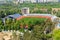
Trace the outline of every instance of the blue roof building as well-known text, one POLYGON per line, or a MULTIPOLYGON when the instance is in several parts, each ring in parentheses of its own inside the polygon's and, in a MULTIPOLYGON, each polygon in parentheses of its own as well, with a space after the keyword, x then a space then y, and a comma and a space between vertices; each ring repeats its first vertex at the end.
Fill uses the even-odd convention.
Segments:
POLYGON ((20 14, 12 14, 14 15, 9 15, 6 17, 4 18, 14 18, 15 19, 21 16, 20 14))

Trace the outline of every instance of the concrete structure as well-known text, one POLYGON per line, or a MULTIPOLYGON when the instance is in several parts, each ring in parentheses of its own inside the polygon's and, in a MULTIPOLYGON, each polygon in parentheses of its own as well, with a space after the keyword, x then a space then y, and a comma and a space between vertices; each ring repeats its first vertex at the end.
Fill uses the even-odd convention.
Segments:
POLYGON ((58 0, 46 0, 46 2, 58 2, 58 0))
POLYGON ((60 0, 24 0, 24 2, 28 2, 35 3, 40 3, 51 2, 58 2, 60 0))
POLYGON ((55 19, 54 22, 56 23, 55 26, 56 28, 60 29, 60 18, 59 17, 55 19))
POLYGON ((59 1, 60 3, 60 0, 59 1))
POLYGON ((21 16, 21 15, 17 13, 18 14, 9 15, 4 18, 10 18, 15 19, 21 16))
POLYGON ((20 1, 16 0, 11 1, 15 4, 19 4, 17 3, 20 1))
POLYGON ((24 7, 24 9, 23 7, 21 11, 23 15, 23 16, 18 17, 17 20, 22 19, 20 18, 31 17, 43 18, 51 19, 53 22, 55 18, 56 18, 58 17, 50 14, 42 14, 38 13, 40 14, 35 13, 31 13, 29 12, 29 8, 28 7, 24 7))
POLYGON ((27 7, 25 7, 21 9, 22 14, 29 14, 29 8, 27 7))
MULTIPOLYGON (((23 16, 21 16, 21 17, 17 18, 17 20, 23 19, 22 18, 25 18, 27 17, 30 18, 33 17, 34 18, 34 17, 37 17, 37 18, 47 18, 47 19, 51 19, 52 20, 52 22, 56 22, 56 26, 58 28, 60 27, 60 24, 59 21, 57 21, 58 20, 59 20, 58 17, 54 15, 51 15, 51 14, 37 14, 37 13, 32 13, 30 14, 29 12, 28 13, 26 13, 27 11, 24 11, 24 10, 29 10, 29 9, 27 9, 27 8, 25 9, 24 7, 22 11, 23 16), (56 19, 57 19, 57 20, 56 19), (57 22, 56 21, 57 21, 57 22)), ((60 8, 58 8, 58 9, 54 8, 52 10, 56 10, 57 11, 60 10, 60 8)))
POLYGON ((41 3, 50 2, 58 2, 58 0, 36 0, 37 3, 41 3))
POLYGON ((30 0, 32 4, 33 3, 37 3, 36 2, 35 0, 30 0))
POLYGON ((13 3, 17 4, 20 3, 25 3, 23 2, 30 3, 36 3, 36 1, 34 0, 13 0, 13 3))
POLYGON ((23 3, 25 1, 23 0, 18 0, 19 3, 23 3))
POLYGON ((14 1, 10 0, 0 0, 0 4, 12 3, 14 1))
POLYGON ((23 2, 30 3, 36 3, 36 0, 23 0, 23 2))
POLYGON ((39 14, 35 13, 37 14, 24 14, 24 16, 30 16, 30 17, 34 16, 38 16, 42 18, 48 18, 52 20, 53 22, 55 18, 56 19, 58 17, 50 14, 39 14))
POLYGON ((14 4, 23 3, 25 1, 23 0, 12 0, 12 1, 14 4))
POLYGON ((1 18, 4 26, 6 23, 5 24, 6 19, 10 19, 8 18, 12 19, 12 21, 15 19, 19 18, 21 15, 17 13, 18 14, 9 15, 4 18, 1 18))
POLYGON ((45 2, 45 0, 36 0, 36 3, 41 3, 45 2))
POLYGON ((0 4, 5 4, 6 2, 6 0, 0 0, 0 4))
POLYGON ((21 3, 25 3, 23 2, 30 3, 40 3, 51 2, 59 2, 60 0, 0 0, 0 3, 3 3, 12 2, 16 4, 21 3))

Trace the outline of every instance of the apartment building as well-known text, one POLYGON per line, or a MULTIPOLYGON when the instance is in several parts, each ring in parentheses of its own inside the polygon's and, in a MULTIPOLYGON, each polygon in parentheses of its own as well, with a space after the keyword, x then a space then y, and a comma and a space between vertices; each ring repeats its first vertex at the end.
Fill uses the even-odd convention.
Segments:
POLYGON ((33 3, 36 3, 36 0, 29 0, 33 3))
POLYGON ((0 0, 0 4, 5 4, 7 2, 4 0, 0 0))
POLYGON ((40 3, 51 2, 60 2, 60 0, 0 0, 0 3, 3 3, 12 2, 16 4, 21 3, 25 3, 23 2, 30 3, 40 3))
POLYGON ((60 3, 60 0, 59 1, 60 3))
POLYGON ((58 2, 58 0, 47 0, 47 2, 58 2))
POLYGON ((58 0, 36 0, 37 3, 41 3, 50 2, 58 2, 58 0))
POLYGON ((25 2, 36 3, 36 0, 22 0, 25 2))

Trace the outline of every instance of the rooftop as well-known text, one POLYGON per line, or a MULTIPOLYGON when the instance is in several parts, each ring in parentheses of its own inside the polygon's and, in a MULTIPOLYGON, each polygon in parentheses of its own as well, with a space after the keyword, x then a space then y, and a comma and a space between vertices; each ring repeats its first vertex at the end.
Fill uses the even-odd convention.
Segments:
POLYGON ((12 14, 14 15, 9 15, 6 17, 4 18, 11 18, 9 17, 14 18, 15 18, 15 19, 21 16, 20 14, 12 14))

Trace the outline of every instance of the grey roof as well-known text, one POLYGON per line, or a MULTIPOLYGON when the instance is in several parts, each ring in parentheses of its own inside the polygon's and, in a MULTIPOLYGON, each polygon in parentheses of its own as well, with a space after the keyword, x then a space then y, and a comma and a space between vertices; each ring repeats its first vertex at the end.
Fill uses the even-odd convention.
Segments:
POLYGON ((16 19, 17 18, 21 16, 20 14, 12 14, 14 15, 9 15, 6 17, 4 18, 8 18, 11 17, 16 19))

